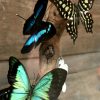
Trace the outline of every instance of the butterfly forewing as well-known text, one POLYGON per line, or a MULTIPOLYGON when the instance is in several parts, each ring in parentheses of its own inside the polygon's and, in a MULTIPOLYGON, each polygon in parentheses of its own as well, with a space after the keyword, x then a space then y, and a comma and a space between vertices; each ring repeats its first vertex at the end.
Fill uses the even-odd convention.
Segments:
POLYGON ((35 98, 40 98, 45 100, 49 100, 49 98, 48 91, 49 91, 52 79, 52 74, 50 73, 47 75, 43 76, 43 77, 36 85, 33 91, 32 100, 35 100, 35 98))
POLYGON ((58 10, 60 14, 64 19, 69 19, 72 15, 73 17, 74 11, 74 7, 73 3, 69 0, 49 0, 52 1, 54 3, 58 10))
POLYGON ((92 32, 93 25, 93 21, 92 16, 89 12, 89 11, 92 7, 94 2, 94 0, 79 0, 78 3, 78 4, 73 3, 71 0, 49 0, 52 1, 54 3, 58 10, 60 14, 63 18, 67 20, 67 25, 66 27, 67 31, 75 43, 76 38, 78 37, 78 33, 77 28, 79 24, 80 21, 79 21, 81 18, 81 21, 84 26, 86 30, 86 32, 92 32))
POLYGON ((59 68, 55 69, 49 72, 42 77, 36 85, 33 91, 32 100, 38 100, 38 99, 35 98, 42 98, 40 99, 39 100, 57 100, 58 96, 59 96, 62 89, 62 87, 65 81, 67 75, 67 71, 63 69, 59 68))
POLYGON ((86 32, 92 32, 93 24, 93 20, 91 12, 90 14, 89 11, 91 8, 92 8, 94 0, 79 0, 78 4, 78 8, 80 13, 80 17, 81 21, 85 28, 86 32))
POLYGON ((82 12, 80 16, 81 20, 81 21, 85 28, 86 32, 92 32, 93 25, 93 21, 91 13, 87 12, 88 13, 83 12, 83 14, 82 12))
POLYGON ((39 25, 37 24, 40 24, 40 20, 41 22, 43 18, 47 7, 48 1, 49 0, 38 0, 35 6, 33 14, 27 19, 24 25, 23 30, 23 32, 24 36, 26 34, 32 34, 34 29, 38 27, 39 25))
POLYGON ((28 94, 29 94, 30 88, 30 84, 28 76, 26 72, 26 71, 23 66, 19 61, 19 60, 14 57, 10 57, 9 62, 9 66, 8 77, 8 81, 10 84, 12 89, 11 89, 9 97, 9 100, 25 100, 26 99, 28 94))
POLYGON ((73 17, 70 17, 72 18, 68 20, 67 23, 66 27, 67 31, 71 37, 71 40, 72 38, 74 43, 75 41, 78 36, 78 34, 76 33, 78 33, 77 29, 78 23, 76 19, 76 14, 74 13, 73 17))

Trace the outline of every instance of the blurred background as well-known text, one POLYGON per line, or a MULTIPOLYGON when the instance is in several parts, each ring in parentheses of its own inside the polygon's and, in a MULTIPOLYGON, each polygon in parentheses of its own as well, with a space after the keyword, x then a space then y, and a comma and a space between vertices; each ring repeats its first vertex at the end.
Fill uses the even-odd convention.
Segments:
MULTIPOLYGON (((84 28, 82 24, 80 24, 78 29, 79 33, 78 38, 74 46, 73 43, 69 35, 66 31, 66 28, 61 38, 60 44, 61 54, 64 58, 69 67, 69 71, 67 79, 66 78, 67 89, 66 93, 61 93, 61 94, 59 98, 61 100, 99 100, 100 98, 100 0, 95 0, 91 12, 93 16, 94 23, 93 30, 93 34, 86 33, 84 28)), ((7 78, 7 74, 9 66, 8 60, 10 56, 14 56, 21 60, 22 62, 25 66, 29 75, 29 76, 32 81, 34 73, 38 72, 39 68, 39 46, 35 49, 33 49, 30 53, 26 54, 21 54, 21 49, 23 45, 29 36, 23 36, 22 32, 23 30, 23 26, 25 21, 17 17, 16 14, 17 13, 27 19, 33 12, 34 7, 37 0, 0 0, 0 90, 8 85, 7 78)), ((44 18, 46 17, 48 13, 47 12, 44 18)))

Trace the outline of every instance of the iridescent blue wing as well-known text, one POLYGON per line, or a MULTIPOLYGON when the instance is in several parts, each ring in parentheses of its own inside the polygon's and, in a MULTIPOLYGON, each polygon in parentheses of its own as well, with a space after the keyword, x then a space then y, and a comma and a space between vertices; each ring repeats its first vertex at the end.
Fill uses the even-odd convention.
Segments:
POLYGON ((41 27, 37 30, 39 31, 37 31, 31 35, 25 43, 21 51, 21 53, 27 53, 31 51, 33 47, 35 48, 36 47, 42 42, 50 39, 56 34, 56 30, 53 24, 49 22, 45 22, 43 23, 42 23, 41 27))
POLYGON ((47 7, 48 1, 49 0, 38 0, 35 6, 34 11, 34 12, 26 21, 23 28, 23 34, 26 35, 24 34, 28 35, 26 34, 32 34, 35 28, 35 31, 37 27, 38 29, 39 22, 42 21, 43 18, 47 7))
POLYGON ((5 88, 1 90, 0 91, 0 100, 8 100, 8 96, 10 92, 11 88, 12 87, 7 87, 9 88, 5 88))
POLYGON ((10 57, 9 62, 9 69, 7 77, 8 75, 8 81, 11 86, 11 90, 9 96, 9 100, 26 100, 27 97, 29 93, 31 85, 30 87, 30 84, 29 79, 25 69, 21 63, 20 64, 19 60, 14 57, 10 57))
POLYGON ((67 70, 61 68, 57 68, 55 69, 54 69, 43 76, 36 85, 33 91, 31 100, 57 100, 58 96, 59 96, 62 89, 62 87, 66 79, 67 74, 67 70))
POLYGON ((80 17, 81 21, 84 26, 86 30, 86 32, 92 32, 93 24, 93 20, 91 12, 90 14, 89 11, 91 8, 92 8, 94 0, 79 0, 78 5, 78 6, 80 13, 80 17))

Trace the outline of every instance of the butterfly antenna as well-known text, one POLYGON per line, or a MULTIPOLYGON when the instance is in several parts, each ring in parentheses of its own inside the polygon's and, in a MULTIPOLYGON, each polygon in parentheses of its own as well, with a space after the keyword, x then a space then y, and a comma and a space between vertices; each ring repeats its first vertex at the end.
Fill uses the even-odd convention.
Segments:
POLYGON ((22 19, 26 21, 26 19, 18 14, 15 15, 22 19))

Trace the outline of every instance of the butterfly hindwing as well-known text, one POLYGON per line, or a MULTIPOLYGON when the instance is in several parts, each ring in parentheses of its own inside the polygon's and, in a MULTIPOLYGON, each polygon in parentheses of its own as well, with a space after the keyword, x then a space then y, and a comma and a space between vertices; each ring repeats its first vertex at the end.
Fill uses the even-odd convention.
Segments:
POLYGON ((38 26, 40 22, 40 20, 41 22, 43 18, 47 7, 48 1, 49 0, 38 0, 35 6, 34 11, 34 12, 26 21, 23 28, 23 33, 24 35, 28 34, 32 34, 34 29, 37 28, 38 28, 38 26))
POLYGON ((38 22, 42 21, 43 18, 47 7, 48 1, 49 0, 38 0, 35 6, 34 11, 34 16, 37 22, 38 20, 38 22))
MULTIPOLYGON (((57 68, 53 70, 44 75, 39 81, 36 85, 33 91, 32 100, 36 100, 34 99, 36 98, 42 98, 38 100, 56 100, 57 100, 58 96, 59 96, 62 89, 62 87, 65 81, 67 75, 67 71, 61 68, 57 68)), ((35 99, 37 100, 39 99, 35 99)))
POLYGON ((92 32, 93 24, 93 20, 91 12, 90 14, 89 11, 91 8, 92 8, 94 0, 79 0, 78 6, 80 13, 80 17, 81 21, 85 28, 86 32, 92 32))
POLYGON ((42 42, 50 39, 56 34, 56 30, 53 24, 49 22, 42 22, 42 23, 41 27, 30 36, 25 43, 21 51, 21 53, 27 53, 31 51, 33 47, 35 48, 42 42))
POLYGON ((8 96, 10 92, 11 87, 7 87, 9 88, 5 88, 1 90, 0 91, 0 100, 8 100, 8 96))
POLYGON ((8 81, 11 86, 12 89, 11 89, 9 97, 10 100, 26 100, 28 94, 30 90, 30 84, 29 79, 24 67, 23 66, 19 61, 19 60, 14 57, 10 57, 9 62, 9 69, 7 77, 8 75, 8 81))

